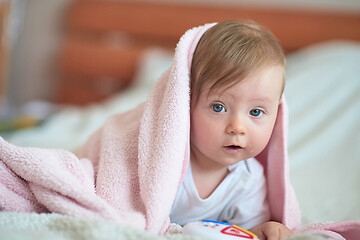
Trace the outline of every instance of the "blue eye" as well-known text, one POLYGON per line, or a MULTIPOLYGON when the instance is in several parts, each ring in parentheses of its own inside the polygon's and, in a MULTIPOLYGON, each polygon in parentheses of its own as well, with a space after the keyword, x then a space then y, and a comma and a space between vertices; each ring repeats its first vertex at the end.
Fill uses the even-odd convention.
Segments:
POLYGON ((258 109, 253 109, 250 111, 250 115, 256 117, 258 117, 264 114, 264 112, 262 110, 258 109))
POLYGON ((223 105, 219 104, 212 104, 211 107, 212 110, 216 112, 225 112, 225 107, 223 105))

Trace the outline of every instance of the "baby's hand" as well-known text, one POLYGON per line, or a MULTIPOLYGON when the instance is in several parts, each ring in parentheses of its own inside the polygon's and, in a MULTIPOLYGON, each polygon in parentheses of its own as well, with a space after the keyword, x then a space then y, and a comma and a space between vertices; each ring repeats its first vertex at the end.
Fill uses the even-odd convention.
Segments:
POLYGON ((257 235, 260 240, 281 240, 286 238, 292 235, 293 233, 291 230, 284 225, 280 223, 272 221, 268 221, 249 230, 256 235, 257 235))

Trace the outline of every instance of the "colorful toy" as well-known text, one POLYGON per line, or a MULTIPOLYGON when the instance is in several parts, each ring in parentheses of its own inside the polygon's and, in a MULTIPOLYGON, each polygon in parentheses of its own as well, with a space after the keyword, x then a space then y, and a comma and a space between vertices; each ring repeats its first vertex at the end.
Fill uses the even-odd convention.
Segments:
POLYGON ((252 233, 235 225, 229 223, 217 221, 209 220, 203 220, 201 221, 197 221, 188 223, 184 225, 183 230, 183 235, 192 235, 202 237, 205 239, 214 240, 254 240, 259 238, 252 233))

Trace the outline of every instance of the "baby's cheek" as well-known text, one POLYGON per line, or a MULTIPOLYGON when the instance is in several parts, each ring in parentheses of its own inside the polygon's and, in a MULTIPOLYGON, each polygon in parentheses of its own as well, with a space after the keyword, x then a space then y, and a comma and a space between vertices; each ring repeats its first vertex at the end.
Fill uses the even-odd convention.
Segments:
POLYGON ((259 153, 263 151, 263 150, 266 146, 268 142, 269 137, 268 135, 264 136, 264 134, 253 134, 251 137, 250 143, 248 146, 248 150, 252 156, 255 156, 259 154, 259 153))

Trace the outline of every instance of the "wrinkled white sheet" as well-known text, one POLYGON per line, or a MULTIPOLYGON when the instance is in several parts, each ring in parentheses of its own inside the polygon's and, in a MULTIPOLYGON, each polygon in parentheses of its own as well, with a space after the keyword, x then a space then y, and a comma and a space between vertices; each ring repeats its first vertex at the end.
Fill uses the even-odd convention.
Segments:
MULTIPOLYGON (((348 42, 333 42, 314 46, 294 53, 288 56, 287 82, 285 92, 289 108, 290 117, 289 126, 289 140, 290 176, 300 204, 304 224, 311 222, 338 221, 352 219, 360 219, 360 44, 348 42)), ((93 131, 103 124, 104 120, 112 114, 125 111, 144 101, 154 82, 171 64, 171 54, 160 49, 152 49, 145 54, 133 86, 127 92, 122 92, 99 104, 88 106, 84 108, 68 108, 51 117, 45 124, 38 128, 15 133, 7 140, 17 145, 24 146, 53 147, 61 148, 73 151, 80 147, 93 131)))
POLYGON ((290 176, 298 198, 303 215, 303 222, 309 222, 338 221, 350 219, 360 219, 360 43, 330 43, 312 47, 289 56, 288 63, 286 94, 289 106, 290 123, 289 136, 289 152, 291 167, 290 176))

